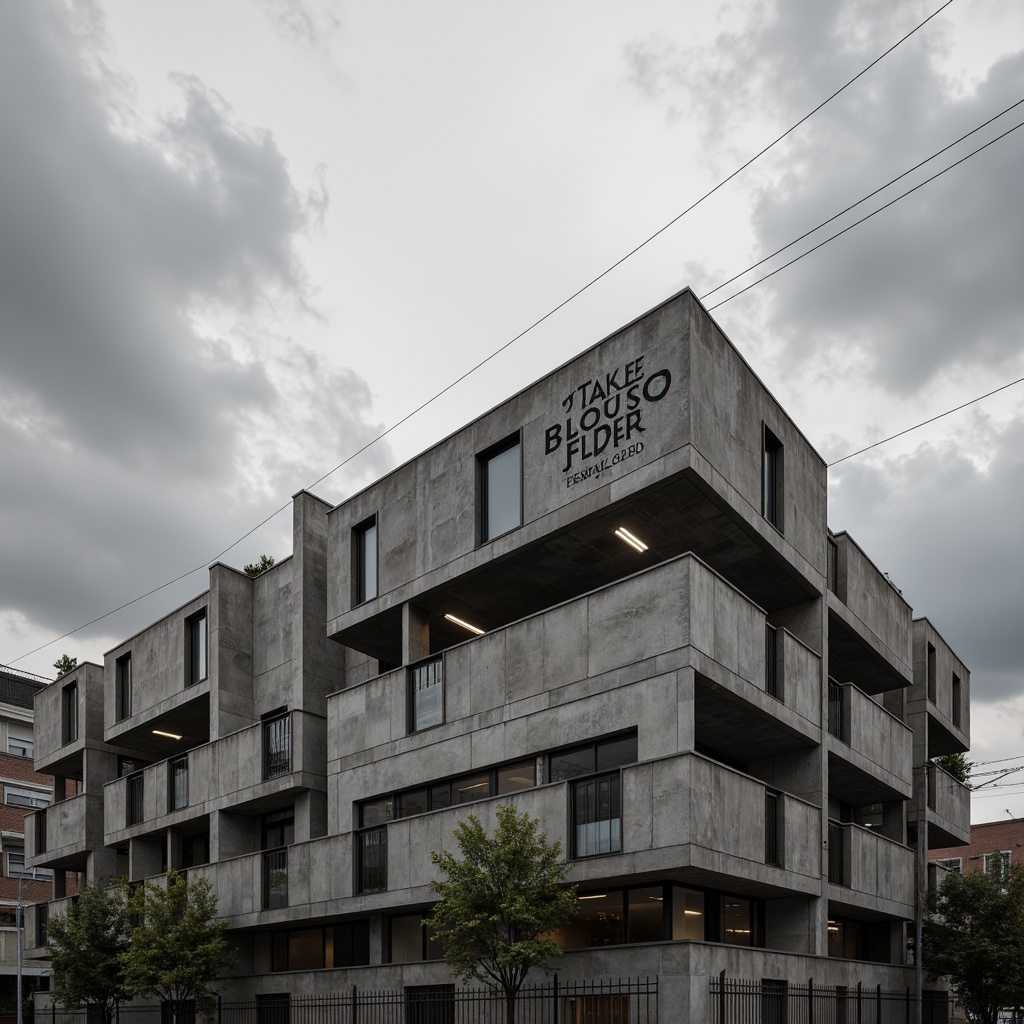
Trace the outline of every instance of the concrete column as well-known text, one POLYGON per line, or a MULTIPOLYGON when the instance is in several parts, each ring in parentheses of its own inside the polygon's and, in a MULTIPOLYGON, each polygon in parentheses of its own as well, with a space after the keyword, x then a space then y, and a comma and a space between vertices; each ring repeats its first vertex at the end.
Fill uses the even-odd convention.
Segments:
POLYGON ((164 838, 135 838, 129 841, 129 877, 133 882, 161 874, 164 857, 164 838))
MULTIPOLYGON (((90 852, 85 873, 85 883, 94 886, 103 884, 109 879, 117 878, 123 873, 119 861, 118 851, 105 847, 101 847, 90 852)), ((55 880, 58 875, 63 876, 63 872, 55 872, 55 880)))
POLYGON ((210 863, 216 863, 223 860, 253 852, 257 849, 257 841, 255 833, 255 821, 251 816, 236 814, 225 811, 218 811, 210 815, 210 863))
POLYGON ((428 657, 430 653, 429 615, 424 611, 408 602, 402 606, 402 652, 403 664, 407 665, 428 657))

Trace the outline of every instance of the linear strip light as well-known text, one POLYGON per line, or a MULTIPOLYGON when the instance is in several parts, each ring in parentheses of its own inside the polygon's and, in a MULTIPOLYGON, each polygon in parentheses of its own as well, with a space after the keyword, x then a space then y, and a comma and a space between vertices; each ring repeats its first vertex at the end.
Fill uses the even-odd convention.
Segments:
POLYGON ((484 635, 485 631, 449 613, 445 613, 444 618, 449 621, 464 628, 477 635, 484 635))
POLYGON ((577 897, 578 901, 586 900, 599 899, 607 898, 607 894, 595 894, 593 895, 585 895, 577 897))
POLYGON ((159 730, 152 730, 153 734, 159 736, 175 740, 180 740, 183 738, 182 735, 174 734, 167 732, 159 730))
POLYGON ((648 546, 629 531, 623 527, 619 527, 614 531, 616 536, 640 553, 642 553, 648 550, 648 546))

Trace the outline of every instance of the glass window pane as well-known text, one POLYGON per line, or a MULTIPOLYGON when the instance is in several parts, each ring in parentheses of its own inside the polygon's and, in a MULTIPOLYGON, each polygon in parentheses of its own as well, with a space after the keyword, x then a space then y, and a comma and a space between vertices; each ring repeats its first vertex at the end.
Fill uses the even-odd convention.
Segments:
POLYGON ((391 963, 397 963, 420 962, 423 958, 423 932, 421 915, 417 914, 412 916, 395 917, 391 919, 391 963))
POLYGON ((458 803, 465 803, 489 797, 491 794, 490 777, 489 773, 481 773, 481 774, 457 780, 452 784, 454 800, 458 803))
POLYGON ((664 912, 664 890, 661 886, 628 891, 627 895, 628 903, 628 941, 632 943, 661 941, 664 936, 663 916, 664 912))
POLYGON ((574 857, 584 857, 621 851, 620 777, 616 775, 578 782, 573 785, 574 857))
POLYGON ((378 597, 378 564, 377 525, 376 520, 356 530, 356 552, 357 602, 363 602, 378 597))
POLYGON ((726 943, 745 946, 753 945, 754 933, 754 921, 753 904, 748 900, 732 896, 722 895, 722 941, 726 943))
POLYGON ((520 446, 518 442, 510 447, 486 459, 484 468, 485 474, 484 485, 486 500, 483 540, 489 540, 521 525, 521 489, 520 446))
POLYGON ((554 782, 594 773, 595 755, 593 745, 587 745, 550 755, 549 780, 554 782))
POLYGON ((364 803, 361 808, 361 826, 374 826, 384 824, 392 819, 393 805, 391 796, 381 799, 364 803))
POLYGON ((499 794, 506 794, 536 786, 536 761, 532 759, 499 769, 497 774, 499 794))
POLYGON ((638 759, 638 744, 637 735, 605 740, 597 744, 596 761, 596 771, 606 771, 625 765, 635 763, 638 759))
POLYGON ((705 937, 705 898, 702 892, 677 887, 673 887, 673 908, 672 939, 703 941, 705 937))
POLYGON ((398 817, 402 818, 426 812, 428 808, 427 803, 427 790, 424 788, 400 794, 398 798, 398 817))
POLYGON ((430 808, 434 810, 441 809, 451 806, 452 801, 451 788, 451 783, 446 782, 434 785, 430 789, 430 808))
POLYGON ((318 928, 300 931, 289 932, 289 970, 318 969, 324 967, 323 930, 318 928))
POLYGON ((577 914, 566 928, 565 948, 579 948, 618 944, 624 942, 623 923, 623 893, 619 891, 610 893, 583 894, 577 899, 577 914))

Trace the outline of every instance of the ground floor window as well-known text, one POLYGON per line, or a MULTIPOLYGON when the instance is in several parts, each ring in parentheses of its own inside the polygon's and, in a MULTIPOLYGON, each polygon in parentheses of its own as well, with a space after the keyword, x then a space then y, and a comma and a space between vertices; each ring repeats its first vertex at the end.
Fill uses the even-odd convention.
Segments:
POLYGON ((316 969, 365 965, 369 963, 369 924, 365 919, 317 928, 280 931, 272 934, 272 972, 316 969))
POLYGON ((435 939, 429 929, 423 926, 423 914, 395 916, 389 919, 389 943, 391 963, 407 963, 443 959, 443 953, 440 943, 435 939))

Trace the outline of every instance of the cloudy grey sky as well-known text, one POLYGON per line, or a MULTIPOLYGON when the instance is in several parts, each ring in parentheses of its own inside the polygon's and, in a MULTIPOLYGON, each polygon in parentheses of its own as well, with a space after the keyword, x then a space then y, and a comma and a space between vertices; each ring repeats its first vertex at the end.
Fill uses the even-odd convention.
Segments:
MULTIPOLYGON (((0 5, 0 662, 44 674, 60 652, 96 660, 117 640, 205 587, 205 564, 282 504, 609 266, 835 91, 942 2, 744 0, 725 6, 675 0, 490 4, 461 1, 316 4, 295 0, 113 0, 0 5), (179 583, 27 657, 27 652, 170 579, 202 566, 179 583)), ((828 461, 1024 375, 1024 128, 999 140, 845 235, 714 310, 715 317, 828 461)), ((703 295, 1024 98, 1024 7, 995 0, 957 0, 746 171, 587 292, 419 415, 312 489, 334 502, 687 284, 703 295)), ((1024 384, 832 469, 830 524, 854 535, 972 668, 975 759, 1024 756, 1024 536, 1018 525, 1024 490, 1024 384)), ((714 304, 1023 121, 1023 104, 706 302, 714 304)), ((232 564, 289 552, 290 521, 282 514, 223 556, 232 564)), ((1024 814, 1024 785, 977 794, 975 820, 1024 814)))

